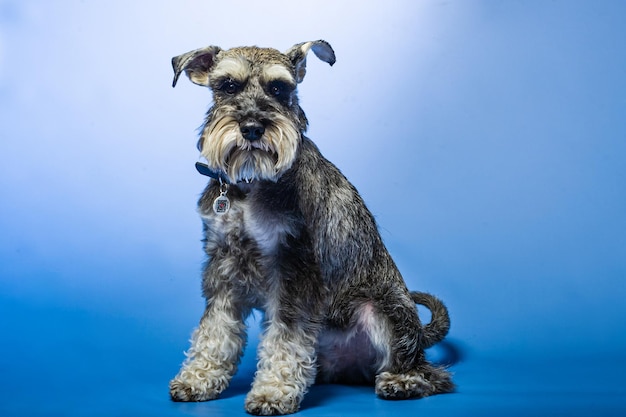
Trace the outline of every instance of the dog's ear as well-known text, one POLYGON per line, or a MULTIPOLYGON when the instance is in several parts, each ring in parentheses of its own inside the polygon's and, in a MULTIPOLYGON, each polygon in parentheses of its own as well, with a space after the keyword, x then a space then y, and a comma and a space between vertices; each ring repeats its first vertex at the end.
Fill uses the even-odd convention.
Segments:
POLYGON ((216 55, 220 52, 221 48, 214 46, 208 46, 208 47, 197 49, 172 58, 172 65, 174 72, 173 86, 174 88, 180 75, 184 71, 191 81, 196 84, 204 86, 208 86, 209 81, 208 74, 215 62, 216 55))
POLYGON ((303 79, 306 72, 306 57, 309 50, 312 50, 319 59, 331 65, 332 66, 336 60, 334 52, 330 44, 323 40, 318 40, 316 41, 312 41, 300 43, 295 45, 285 52, 293 64, 296 72, 296 80, 299 84, 303 79))

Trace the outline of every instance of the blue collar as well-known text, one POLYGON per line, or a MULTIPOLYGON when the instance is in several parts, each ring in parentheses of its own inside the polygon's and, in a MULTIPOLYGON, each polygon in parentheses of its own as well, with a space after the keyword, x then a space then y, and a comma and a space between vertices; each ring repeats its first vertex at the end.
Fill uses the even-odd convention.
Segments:
POLYGON ((207 165, 196 161, 195 166, 199 173, 227 184, 231 184, 230 183, 229 179, 223 171, 217 171, 212 169, 207 165))

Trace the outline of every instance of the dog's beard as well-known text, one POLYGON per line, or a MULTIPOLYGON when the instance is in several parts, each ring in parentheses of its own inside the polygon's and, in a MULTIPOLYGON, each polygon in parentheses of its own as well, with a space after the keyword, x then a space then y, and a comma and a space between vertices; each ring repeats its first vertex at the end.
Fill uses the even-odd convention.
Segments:
POLYGON ((246 140, 241 134, 238 122, 230 115, 214 118, 205 126, 201 138, 201 152, 211 168, 222 171, 228 176, 231 182, 263 180, 277 181, 282 174, 291 167, 296 155, 297 146, 299 141, 299 132, 287 117, 280 114, 273 114, 272 122, 267 126, 261 139, 254 141, 246 140))

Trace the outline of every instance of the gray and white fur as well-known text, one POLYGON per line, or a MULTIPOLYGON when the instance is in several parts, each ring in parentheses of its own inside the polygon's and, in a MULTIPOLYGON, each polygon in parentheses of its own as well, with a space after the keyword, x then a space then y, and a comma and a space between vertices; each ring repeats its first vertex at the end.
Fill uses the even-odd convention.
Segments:
POLYGON ((339 383, 372 383, 378 396, 385 399, 418 398, 454 390, 449 372, 426 361, 424 349, 442 340, 449 330, 448 310, 438 299, 426 293, 410 292, 381 239, 375 220, 355 188, 304 134, 308 122, 298 102, 297 85, 304 78, 308 51, 333 66, 336 54, 328 43, 322 40, 297 44, 284 53, 271 48, 241 47, 224 50, 213 45, 172 58, 175 84, 183 71, 193 83, 209 87, 214 99, 202 128, 198 146, 213 176, 198 202, 204 230, 204 249, 208 257, 203 273, 202 290, 207 304, 181 369, 169 386, 173 401, 203 401, 217 398, 227 387, 237 369, 246 340, 245 320, 254 308, 264 312, 263 332, 258 349, 258 364, 255 379, 245 401, 245 411, 257 415, 279 415, 297 412, 305 393, 314 382, 339 383), (432 312, 431 322, 423 327, 414 303, 425 304, 432 312), (213 208, 219 195, 226 196, 230 205, 220 211, 213 208))

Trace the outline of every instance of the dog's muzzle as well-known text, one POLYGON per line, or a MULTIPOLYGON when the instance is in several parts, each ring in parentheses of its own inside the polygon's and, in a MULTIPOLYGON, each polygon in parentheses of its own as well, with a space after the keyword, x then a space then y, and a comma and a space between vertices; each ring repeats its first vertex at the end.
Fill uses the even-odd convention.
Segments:
POLYGON ((251 141, 255 141, 260 139, 263 135, 265 131, 265 128, 262 123, 253 118, 249 118, 240 123, 240 130, 242 135, 244 139, 251 141))

